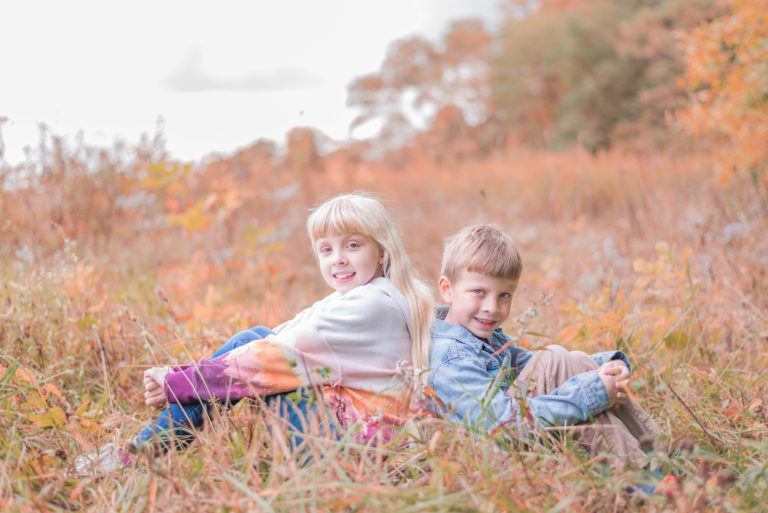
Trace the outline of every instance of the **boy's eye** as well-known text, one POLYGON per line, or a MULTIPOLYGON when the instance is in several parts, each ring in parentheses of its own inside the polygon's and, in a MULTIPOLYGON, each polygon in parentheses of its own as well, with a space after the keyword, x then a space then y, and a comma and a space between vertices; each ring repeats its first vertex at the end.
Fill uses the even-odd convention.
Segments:
POLYGON ((476 295, 480 295, 484 294, 484 291, 481 289, 476 289, 472 290, 472 293, 476 295))
POLYGON ((504 299, 508 299, 512 297, 512 294, 507 292, 500 294, 500 298, 504 299))

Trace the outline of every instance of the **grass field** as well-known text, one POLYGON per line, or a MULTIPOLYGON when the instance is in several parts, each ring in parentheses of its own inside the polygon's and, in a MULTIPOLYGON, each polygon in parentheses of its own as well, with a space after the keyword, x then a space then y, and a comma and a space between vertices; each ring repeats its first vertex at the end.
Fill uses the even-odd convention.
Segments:
POLYGON ((149 150, 118 148, 111 152, 53 146, 28 167, 0 171, 0 508, 10 511, 486 511, 768 511, 768 195, 745 176, 720 183, 706 154, 604 152, 595 156, 576 150, 556 155, 512 149, 481 161, 441 162, 416 155, 396 166, 338 158, 298 169, 266 163, 246 151, 222 161, 188 166, 163 160, 149 150), (75 457, 108 442, 121 443, 137 432, 153 413, 143 405, 141 375, 144 367, 205 357, 236 331, 258 324, 275 325, 329 292, 315 268, 303 226, 309 208, 334 194, 361 189, 376 193, 391 209, 400 224, 409 253, 425 279, 435 284, 443 239, 468 222, 496 222, 519 243, 525 269, 507 329, 526 331, 522 344, 535 349, 554 342, 589 352, 619 347, 628 353, 635 369, 632 391, 664 429, 678 454, 656 454, 657 462, 682 474, 673 492, 639 499, 622 491, 640 477, 633 469, 611 471, 607 459, 587 460, 566 441, 529 441, 472 434, 436 419, 419 417, 397 447, 372 450, 349 441, 311 440, 312 463, 301 466, 252 403, 243 403, 214 422, 187 451, 139 461, 141 467, 94 477, 68 477, 75 457), (522 327, 512 318, 532 308, 522 327))

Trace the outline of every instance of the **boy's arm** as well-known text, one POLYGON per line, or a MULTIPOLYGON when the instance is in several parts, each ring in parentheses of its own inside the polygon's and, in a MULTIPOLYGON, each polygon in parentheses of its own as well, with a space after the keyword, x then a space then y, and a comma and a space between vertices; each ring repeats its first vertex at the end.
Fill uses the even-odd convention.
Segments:
MULTIPOLYGON (((548 394, 527 398, 526 403, 535 422, 548 426, 557 426, 572 425, 590 421, 596 415, 607 409, 610 405, 610 397, 603 380, 596 371, 589 371, 572 377, 548 394)), ((520 391, 522 396, 525 391, 520 391)))
POLYGON ((505 394, 505 390, 498 385, 482 363, 469 355, 459 355, 449 359, 436 366, 429 376, 428 383, 448 409, 448 416, 466 425, 491 430, 501 424, 511 423, 517 426, 520 422, 519 408, 517 402, 505 394))
POLYGON ((593 371, 575 376, 564 383, 549 394, 528 398, 524 402, 510 396, 523 396, 525 392, 520 390, 520 394, 508 393, 496 384, 481 362, 468 356, 459 355, 438 365, 430 375, 429 384, 448 409, 451 416, 467 425, 491 430, 501 425, 518 430, 524 423, 524 416, 536 424, 550 425, 572 425, 588 421, 609 407, 609 397, 604 384, 597 372, 593 371), (528 410, 522 415, 520 401, 528 410))
POLYGON ((620 360, 624 362, 631 373, 632 369, 631 365, 625 353, 619 350, 615 350, 611 351, 607 351, 595 353, 588 356, 593 360, 600 366, 610 361, 616 360, 620 360))

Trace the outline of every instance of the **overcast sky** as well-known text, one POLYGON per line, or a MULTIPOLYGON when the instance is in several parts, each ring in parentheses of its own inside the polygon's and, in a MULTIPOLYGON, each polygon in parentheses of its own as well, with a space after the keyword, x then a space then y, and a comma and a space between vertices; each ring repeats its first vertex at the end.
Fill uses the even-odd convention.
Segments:
POLYGON ((82 130, 86 143, 109 146, 117 137, 134 144, 142 133, 153 134, 159 118, 163 120, 167 148, 173 157, 192 161, 212 152, 229 153, 263 136, 283 143, 285 133, 293 126, 313 126, 335 139, 345 139, 354 112, 345 107, 347 84, 355 77, 378 70, 390 41, 417 33, 436 42, 452 19, 475 16, 493 23, 499 0, 260 0, 209 2, 190 0, 133 0, 126 2, 71 0, 26 0, 5 3, 0 18, 0 116, 9 118, 2 128, 6 162, 16 163, 24 160, 24 147, 38 144, 38 123, 46 123, 54 133, 71 140, 82 130))

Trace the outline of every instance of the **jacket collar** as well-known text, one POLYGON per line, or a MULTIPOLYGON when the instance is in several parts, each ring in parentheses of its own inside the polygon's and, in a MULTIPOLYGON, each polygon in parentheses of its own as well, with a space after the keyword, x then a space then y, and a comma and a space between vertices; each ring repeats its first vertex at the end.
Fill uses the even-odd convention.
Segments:
MULTIPOLYGON (((483 341, 476 337, 468 330, 461 326, 437 318, 433 320, 432 331, 432 337, 451 338, 470 346, 479 354, 483 346, 483 341)), ((503 343, 502 329, 500 327, 495 329, 489 340, 490 344, 495 348, 501 347, 503 343)))

